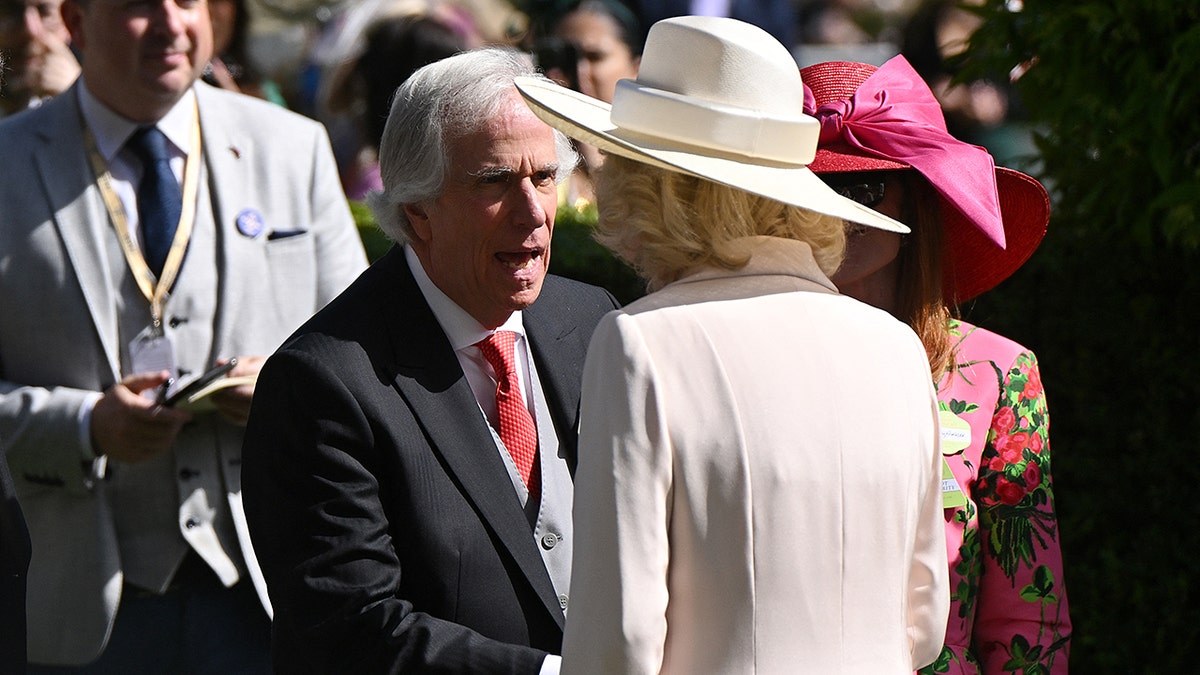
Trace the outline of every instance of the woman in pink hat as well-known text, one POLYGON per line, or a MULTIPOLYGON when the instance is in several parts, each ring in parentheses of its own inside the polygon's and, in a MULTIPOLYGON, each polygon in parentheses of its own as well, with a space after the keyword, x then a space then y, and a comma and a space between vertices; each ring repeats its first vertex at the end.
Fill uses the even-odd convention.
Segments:
POLYGON ((905 236, 850 225, 846 261, 832 279, 842 292, 887 311, 911 325, 924 344, 938 392, 944 472, 943 501, 951 579, 951 612, 944 648, 939 658, 921 673, 1066 672, 1071 631, 1051 481, 1046 401, 1034 353, 1013 341, 953 317, 955 307, 1002 282, 1025 262, 1043 238, 1050 213, 1047 192, 1036 180, 1017 171, 996 167, 987 151, 949 136, 938 100, 902 56, 880 66, 832 61, 801 70, 806 89, 805 112, 818 118, 822 127, 818 152, 810 168, 840 193, 910 225, 912 234, 905 236))

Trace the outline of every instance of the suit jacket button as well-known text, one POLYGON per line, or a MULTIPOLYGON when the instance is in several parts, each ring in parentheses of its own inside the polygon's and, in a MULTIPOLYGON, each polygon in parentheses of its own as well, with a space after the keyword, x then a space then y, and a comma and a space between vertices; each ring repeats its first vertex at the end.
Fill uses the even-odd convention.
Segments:
POLYGON ((568 601, 568 596, 564 594, 557 596, 560 604, 560 608, 565 611, 567 609, 568 601))
POLYGON ((553 549, 561 539, 554 533, 548 533, 542 537, 541 542, 543 547, 547 550, 553 549))

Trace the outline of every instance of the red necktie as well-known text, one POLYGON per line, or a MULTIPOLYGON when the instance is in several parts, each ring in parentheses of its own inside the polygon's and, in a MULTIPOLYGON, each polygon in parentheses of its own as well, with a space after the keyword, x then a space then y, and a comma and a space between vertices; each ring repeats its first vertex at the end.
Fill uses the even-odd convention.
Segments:
POLYGON ((495 331, 491 336, 477 343, 485 357, 495 372, 497 382, 496 399, 499 422, 499 434, 502 442, 513 460, 533 499, 538 498, 540 487, 540 474, 536 460, 538 444, 536 425, 521 395, 515 363, 515 333, 511 331, 495 331))

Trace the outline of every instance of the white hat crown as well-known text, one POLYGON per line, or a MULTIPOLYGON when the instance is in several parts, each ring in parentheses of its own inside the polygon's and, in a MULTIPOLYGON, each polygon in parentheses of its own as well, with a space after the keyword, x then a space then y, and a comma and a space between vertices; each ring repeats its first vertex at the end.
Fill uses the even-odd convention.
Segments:
POLYGON ((686 16, 663 19, 650 28, 637 79, 619 81, 612 105, 538 77, 518 77, 514 82, 535 114, 549 125, 601 150, 664 169, 697 176, 785 203, 884 230, 906 234, 908 227, 836 193, 806 167, 815 158, 821 123, 803 113, 804 88, 798 66, 785 46, 759 27, 729 18, 686 16))
POLYGON ((686 16, 656 23, 650 30, 636 80, 621 80, 617 85, 612 106, 612 122, 623 131, 664 140, 674 141, 744 157, 804 166, 813 160, 819 135, 819 122, 802 113, 804 96, 799 69, 789 51, 759 27, 740 22, 723 22, 720 31, 714 31, 712 17, 686 16))

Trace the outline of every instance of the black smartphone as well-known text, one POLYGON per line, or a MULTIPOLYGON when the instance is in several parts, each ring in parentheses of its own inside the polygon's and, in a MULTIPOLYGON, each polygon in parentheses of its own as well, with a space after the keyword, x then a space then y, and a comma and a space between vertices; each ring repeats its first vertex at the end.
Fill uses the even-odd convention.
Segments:
POLYGON ((163 405, 172 406, 186 399, 213 381, 228 374, 237 364, 237 358, 232 358, 226 363, 214 367, 182 387, 167 398, 163 405))

